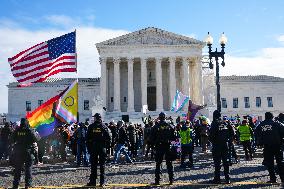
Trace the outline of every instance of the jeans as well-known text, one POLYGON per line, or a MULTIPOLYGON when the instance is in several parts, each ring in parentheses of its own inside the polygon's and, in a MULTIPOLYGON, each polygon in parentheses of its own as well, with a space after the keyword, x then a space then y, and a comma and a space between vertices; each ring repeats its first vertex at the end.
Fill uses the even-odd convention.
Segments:
POLYGON ((77 141, 77 165, 80 166, 81 162, 81 155, 83 155, 84 161, 84 165, 87 166, 88 166, 89 158, 88 160, 87 150, 86 143, 83 141, 77 141))
POLYGON ((125 149, 125 144, 117 144, 116 151, 115 149, 114 161, 112 162, 117 163, 118 157, 119 156, 121 152, 125 155, 126 159, 128 162, 132 162, 132 161, 129 156, 125 149))

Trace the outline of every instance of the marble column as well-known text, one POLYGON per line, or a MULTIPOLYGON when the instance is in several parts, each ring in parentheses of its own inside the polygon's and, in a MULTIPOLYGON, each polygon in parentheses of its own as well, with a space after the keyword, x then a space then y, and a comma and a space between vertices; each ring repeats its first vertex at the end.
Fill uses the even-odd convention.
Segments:
POLYGON ((163 111, 163 103, 162 86, 162 70, 161 65, 162 59, 163 58, 159 57, 157 59, 156 57, 156 62, 155 66, 156 70, 156 111, 163 111))
POLYGON ((107 106, 108 102, 107 93, 107 71, 106 66, 107 58, 103 57, 100 58, 101 70, 100 87, 100 95, 103 102, 103 107, 109 108, 107 106))
POLYGON ((196 103, 200 105, 204 104, 203 103, 203 88, 202 71, 202 61, 201 63, 202 58, 200 57, 195 57, 194 65, 195 73, 196 73, 195 76, 195 81, 196 95, 195 93, 196 97, 195 97, 196 99, 196 103))
POLYGON ((127 111, 130 112, 134 112, 134 95, 133 78, 133 69, 134 57, 133 59, 132 57, 127 59, 128 61, 128 106, 127 111))
POLYGON ((121 111, 120 102, 120 58, 115 58, 113 59, 114 67, 114 100, 113 98, 114 102, 114 110, 112 111, 116 112, 120 112, 121 111))
POLYGON ((183 75, 182 86, 182 91, 184 95, 189 95, 189 87, 190 89, 189 82, 189 75, 188 62, 187 58, 183 57, 182 60, 182 71, 183 75))
POLYGON ((176 59, 176 57, 169 57, 169 99, 170 97, 169 103, 170 101, 169 105, 171 109, 171 106, 175 95, 176 93, 176 76, 175 71, 176 63, 175 65, 176 59))
MULTIPOLYGON (((141 60, 141 100, 142 106, 145 105, 147 105, 147 60, 148 59, 144 58, 139 59, 141 60)), ((141 106, 141 111, 143 111, 143 109, 141 106)))
POLYGON ((189 64, 188 66, 189 70, 189 89, 190 87, 189 92, 190 99, 192 99, 193 95, 193 90, 194 92, 193 87, 193 79, 194 81, 193 73, 193 60, 190 58, 188 58, 189 64))

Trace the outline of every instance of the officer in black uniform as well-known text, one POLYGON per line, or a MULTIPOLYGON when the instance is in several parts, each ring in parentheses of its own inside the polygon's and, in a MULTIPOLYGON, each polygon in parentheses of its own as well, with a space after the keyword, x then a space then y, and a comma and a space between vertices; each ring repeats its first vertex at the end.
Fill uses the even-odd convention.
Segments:
POLYGON ((103 186, 105 182, 105 163, 107 155, 106 151, 107 143, 108 145, 111 141, 111 135, 108 128, 102 123, 101 115, 98 113, 94 114, 95 121, 93 124, 89 125, 86 138, 88 151, 90 153, 91 171, 90 179, 88 184, 86 185, 91 186, 96 186, 97 171, 97 167, 98 161, 99 159, 100 169, 100 186, 103 186))
POLYGON ((33 144, 34 142, 38 142, 40 138, 35 134, 34 130, 30 129, 29 126, 28 122, 25 118, 21 118, 20 126, 16 129, 12 135, 11 140, 12 140, 12 144, 14 144, 14 148, 13 157, 13 163, 15 168, 14 173, 13 189, 14 188, 18 188, 21 176, 21 171, 23 167, 24 164, 25 166, 25 188, 31 187, 32 183, 32 170, 33 160, 34 158, 32 154, 33 149, 33 144))
POLYGON ((215 184, 220 184, 221 182, 220 177, 221 161, 222 159, 224 169, 224 173, 226 182, 228 184, 230 183, 229 170, 229 143, 231 139, 230 136, 230 130, 226 123, 227 122, 222 121, 220 112, 216 109, 213 113, 213 120, 211 124, 211 126, 209 130, 209 140, 211 141, 212 145, 212 153, 214 164, 215 170, 214 174, 215 174, 214 178, 211 182, 215 184))
POLYGON ((282 184, 284 181, 284 170, 283 153, 282 149, 284 134, 284 125, 281 123, 277 121, 273 121, 273 114, 270 112, 266 112, 265 115, 265 120, 263 121, 257 126, 255 131, 258 145, 262 145, 264 146, 263 153, 265 165, 266 165, 269 173, 270 179, 267 183, 276 183, 276 179, 274 167, 274 157, 275 157, 277 164, 279 174, 282 184))
POLYGON ((173 167, 172 162, 174 159, 172 155, 171 148, 171 141, 173 141, 177 138, 175 136, 174 129, 166 122, 165 121, 165 113, 161 112, 159 115, 159 123, 158 121, 154 127, 153 127, 151 135, 151 141, 153 141, 156 153, 155 159, 156 163, 155 176, 155 185, 159 185, 160 179, 160 168, 163 160, 163 156, 165 155, 166 163, 169 176, 169 183, 172 184, 173 182, 173 167))

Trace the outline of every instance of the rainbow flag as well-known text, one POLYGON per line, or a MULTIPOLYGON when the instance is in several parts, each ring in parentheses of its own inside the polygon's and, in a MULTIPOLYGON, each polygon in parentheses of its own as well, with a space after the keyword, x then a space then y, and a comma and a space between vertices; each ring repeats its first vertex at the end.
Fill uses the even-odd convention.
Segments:
POLYGON ((67 89, 60 98, 56 107, 55 113, 55 117, 59 119, 61 121, 65 123, 69 123, 69 124, 77 122, 78 106, 78 80, 76 79, 67 89))
POLYGON ((175 111, 176 112, 180 111, 189 100, 189 96, 183 95, 180 91, 176 90, 176 95, 175 95, 171 109, 171 111, 175 111))
POLYGON ((58 95, 53 97, 34 110, 34 111, 30 113, 28 112, 26 116, 27 120, 29 121, 30 127, 36 129, 36 130, 42 138, 43 137, 47 136, 53 133, 54 127, 61 123, 53 116, 56 102, 60 99, 61 94, 58 95))

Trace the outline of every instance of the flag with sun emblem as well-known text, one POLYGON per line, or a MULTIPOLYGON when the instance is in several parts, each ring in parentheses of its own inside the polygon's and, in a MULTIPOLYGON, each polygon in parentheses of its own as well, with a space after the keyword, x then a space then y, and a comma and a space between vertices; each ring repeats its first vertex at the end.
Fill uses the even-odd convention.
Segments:
POLYGON ((77 119, 78 107, 78 83, 77 78, 68 88, 64 93, 59 100, 55 110, 55 117, 56 117, 61 121, 65 123, 74 123, 78 121, 77 119))

